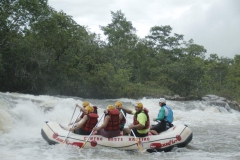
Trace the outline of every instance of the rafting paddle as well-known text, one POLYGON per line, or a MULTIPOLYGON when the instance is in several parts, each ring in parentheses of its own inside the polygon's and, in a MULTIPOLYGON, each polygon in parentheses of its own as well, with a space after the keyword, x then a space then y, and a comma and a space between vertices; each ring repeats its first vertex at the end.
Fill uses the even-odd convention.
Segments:
MULTIPOLYGON (((81 110, 80 112, 76 119, 73 123, 71 127, 72 128, 73 128, 77 120, 80 116, 81 114, 81 110)), ((69 131, 63 142, 64 144, 71 131, 69 129, 69 131)), ((71 124, 71 121, 70 122, 71 124)))
MULTIPOLYGON (((139 140, 136 136, 133 130, 131 129, 132 134, 133 134, 138 147, 140 151, 143 151, 143 149, 142 145, 141 145, 139 140)), ((121 108, 121 112, 126 120, 127 124, 128 123, 125 115, 122 109, 121 108)))
MULTIPOLYGON (((82 146, 81 149, 84 148, 84 147, 88 141, 93 132, 93 129, 87 139, 82 146)), ((104 112, 98 122, 94 128, 98 126, 99 123, 104 115, 104 112)))
POLYGON ((75 108, 70 121, 69 124, 70 124, 72 120, 76 110, 77 106, 75 106, 75 108))

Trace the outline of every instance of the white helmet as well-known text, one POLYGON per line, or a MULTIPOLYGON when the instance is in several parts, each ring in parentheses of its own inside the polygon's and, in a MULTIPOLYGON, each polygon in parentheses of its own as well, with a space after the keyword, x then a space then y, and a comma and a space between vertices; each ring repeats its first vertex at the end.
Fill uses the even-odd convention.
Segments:
POLYGON ((161 98, 160 97, 159 102, 166 104, 166 99, 165 98, 161 98))

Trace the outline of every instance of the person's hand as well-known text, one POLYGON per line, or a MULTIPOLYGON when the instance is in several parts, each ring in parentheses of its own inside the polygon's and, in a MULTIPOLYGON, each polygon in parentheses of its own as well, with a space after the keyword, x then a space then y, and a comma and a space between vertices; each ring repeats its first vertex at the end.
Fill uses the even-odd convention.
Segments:
POLYGON ((130 128, 128 129, 133 129, 134 128, 134 124, 130 124, 128 127, 130 128))
POLYGON ((92 131, 98 131, 100 129, 98 127, 94 127, 92 131))
POLYGON ((69 131, 74 132, 74 128, 70 128, 69 131))
POLYGON ((104 110, 104 113, 107 114, 108 112, 108 110, 104 110))
POLYGON ((74 123, 69 123, 68 126, 72 125, 74 123))

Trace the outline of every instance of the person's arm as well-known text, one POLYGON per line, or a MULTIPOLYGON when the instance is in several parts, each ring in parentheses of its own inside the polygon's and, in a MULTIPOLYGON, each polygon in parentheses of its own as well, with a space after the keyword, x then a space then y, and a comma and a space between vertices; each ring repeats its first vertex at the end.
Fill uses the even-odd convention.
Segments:
POLYGON ((139 124, 136 125, 132 124, 129 125, 129 129, 138 129, 136 130, 140 129, 139 130, 145 127, 143 126, 145 125, 143 125, 139 123, 139 124))
POLYGON ((81 121, 82 118, 78 117, 80 118, 76 118, 78 119, 74 122, 77 123, 80 121, 81 121))
POLYGON ((120 112, 119 117, 119 123, 123 118, 123 116, 122 112, 120 112))
MULTIPOLYGON (((78 123, 82 118, 80 118, 80 117, 76 119, 75 122, 75 123, 78 123)), ((73 124, 74 122, 72 122, 68 124, 69 126, 73 124)))
POLYGON ((78 124, 76 124, 78 125, 72 128, 70 128, 70 131, 74 132, 72 131, 82 128, 85 123, 87 122, 88 118, 88 117, 86 114, 82 119, 80 123, 78 124))
POLYGON ((147 116, 145 114, 141 113, 138 115, 137 121, 140 123, 136 125, 133 124, 129 125, 129 129, 135 129, 133 128, 138 129, 139 129, 139 130, 145 127, 145 124, 147 120, 147 116))
POLYGON ((77 103, 76 105, 84 114, 88 114, 87 110, 85 110, 85 108, 81 106, 80 107, 77 103))
POLYGON ((105 117, 104 120, 103 124, 99 127, 97 127, 93 128, 93 131, 97 131, 102 129, 106 127, 107 126, 110 119, 110 116, 109 115, 105 117))
POLYGON ((121 109, 127 113, 130 114, 132 114, 132 110, 127 109, 122 107, 121 109))
POLYGON ((165 115, 165 111, 164 107, 160 107, 162 108, 160 110, 157 118, 153 118, 153 121, 160 121, 164 119, 165 115))

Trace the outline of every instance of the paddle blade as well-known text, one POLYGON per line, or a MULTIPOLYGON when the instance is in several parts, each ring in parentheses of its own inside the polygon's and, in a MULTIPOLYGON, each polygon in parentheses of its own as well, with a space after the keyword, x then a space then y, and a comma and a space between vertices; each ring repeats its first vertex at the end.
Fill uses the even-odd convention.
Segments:
POLYGON ((140 151, 143 151, 143 147, 142 147, 141 143, 138 138, 135 138, 135 139, 137 143, 137 145, 140 151))
POLYGON ((81 147, 82 148, 84 148, 85 144, 86 146, 87 140, 86 143, 85 141, 81 147))

